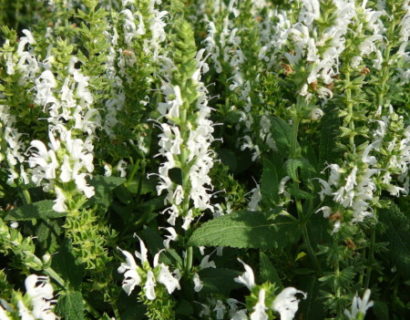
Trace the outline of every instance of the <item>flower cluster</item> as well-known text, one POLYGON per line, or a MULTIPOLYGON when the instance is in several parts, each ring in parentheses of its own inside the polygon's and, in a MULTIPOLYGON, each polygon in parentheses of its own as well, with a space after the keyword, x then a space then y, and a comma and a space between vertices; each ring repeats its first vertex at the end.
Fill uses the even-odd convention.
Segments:
MULTIPOLYGON (((269 308, 279 313, 282 320, 293 320, 298 309, 299 301, 295 294, 301 294, 305 300, 307 296, 304 292, 291 287, 284 288, 272 301, 272 287, 261 285, 259 286, 255 284, 255 277, 251 267, 239 259, 245 268, 245 272, 233 280, 244 285, 253 293, 257 292, 256 304, 254 304, 252 312, 249 317, 250 320, 268 320, 269 318, 267 312, 269 308)), ((233 319, 240 319, 247 320, 246 310, 239 310, 233 319)))
POLYGON ((121 264, 118 270, 119 273, 124 274, 124 279, 122 285, 123 290, 129 295, 130 295, 137 285, 143 287, 143 292, 147 300, 154 300, 156 297, 156 290, 155 288, 158 283, 162 284, 170 295, 177 289, 180 289, 179 279, 180 275, 179 270, 170 271, 168 266, 159 262, 160 256, 162 251, 159 251, 154 257, 152 267, 148 260, 148 252, 143 241, 138 237, 140 245, 140 252, 135 252, 135 256, 139 259, 141 264, 137 265, 134 258, 130 252, 119 249, 126 258, 126 262, 121 264))
POLYGON ((4 309, 0 306, 0 320, 7 320, 16 319, 12 316, 17 316, 21 319, 26 320, 56 320, 60 318, 53 313, 53 306, 56 301, 54 298, 53 289, 49 281, 48 277, 32 274, 27 277, 25 281, 26 294, 24 298, 19 295, 21 294, 17 294, 18 298, 17 307, 18 311, 15 311, 8 303, 2 302, 4 309))

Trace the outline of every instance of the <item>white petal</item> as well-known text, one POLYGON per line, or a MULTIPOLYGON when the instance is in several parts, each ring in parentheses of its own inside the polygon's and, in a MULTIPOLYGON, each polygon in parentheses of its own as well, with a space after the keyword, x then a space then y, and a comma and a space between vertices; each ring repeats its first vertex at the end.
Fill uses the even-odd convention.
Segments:
POLYGON ((153 300, 156 298, 155 289, 155 280, 153 272, 151 270, 147 272, 147 277, 146 282, 144 288, 145 294, 148 300, 153 300))
POLYGON ((176 289, 180 289, 180 287, 178 279, 174 277, 172 273, 170 272, 168 267, 164 264, 160 264, 160 268, 161 268, 160 272, 157 278, 158 282, 162 283, 166 288, 169 294, 173 294, 171 293, 176 289))
POLYGON ((293 320, 295 314, 298 309, 299 300, 296 298, 296 294, 299 293, 303 295, 305 299, 307 294, 303 292, 292 287, 289 287, 284 289, 278 294, 273 303, 272 307, 275 311, 279 312, 282 320, 293 320))
MULTIPOLYGON (((265 305, 265 294, 266 294, 264 289, 259 290, 258 301, 254 307, 254 310, 250 316, 250 320, 268 320, 268 314, 267 316, 266 311, 267 307, 265 305)), ((282 317, 281 315, 281 320, 283 320, 282 317)))
POLYGON ((194 290, 195 292, 199 292, 201 291, 203 287, 203 283, 200 278, 198 274, 199 273, 195 273, 193 277, 194 286, 194 290))
POLYGON ((243 284, 250 290, 255 286, 255 280, 253 271, 251 267, 238 258, 238 261, 244 265, 245 271, 242 275, 239 276, 234 279, 235 282, 243 284))

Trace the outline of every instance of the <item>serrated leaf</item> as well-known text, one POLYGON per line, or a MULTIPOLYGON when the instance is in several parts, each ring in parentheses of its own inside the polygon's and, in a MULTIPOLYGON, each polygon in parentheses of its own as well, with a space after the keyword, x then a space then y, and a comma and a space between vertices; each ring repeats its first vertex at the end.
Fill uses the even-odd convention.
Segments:
POLYGON ((239 212, 229 214, 212 220, 205 223, 193 233, 189 241, 189 245, 200 246, 224 246, 240 248, 252 248, 269 249, 286 246, 293 243, 299 239, 300 234, 295 221, 289 217, 285 216, 278 216, 273 219, 269 219, 265 214, 258 212, 239 211, 239 212), (286 233, 286 237, 282 236, 286 233))
POLYGON ((292 129, 291 127, 287 122, 280 118, 276 117, 272 117, 271 119, 270 117, 271 123, 271 132, 272 136, 276 143, 279 152, 283 152, 288 153, 290 148, 291 142, 292 129))
POLYGON ((10 220, 15 221, 24 221, 34 219, 45 219, 43 220, 58 218, 63 217, 67 214, 58 212, 53 210, 54 200, 43 200, 25 205, 9 211, 5 217, 5 220, 10 221, 10 220))
POLYGON ((93 198, 90 199, 91 203, 99 205, 104 208, 108 208, 111 203, 111 194, 114 189, 124 183, 127 179, 123 178, 111 176, 111 177, 102 176, 96 175, 98 176, 94 176, 90 183, 90 185, 94 186, 95 190, 95 194, 93 198))
POLYGON ((58 314, 62 316, 66 320, 84 320, 84 310, 83 299, 81 293, 77 291, 69 291, 59 297, 56 309, 58 314))

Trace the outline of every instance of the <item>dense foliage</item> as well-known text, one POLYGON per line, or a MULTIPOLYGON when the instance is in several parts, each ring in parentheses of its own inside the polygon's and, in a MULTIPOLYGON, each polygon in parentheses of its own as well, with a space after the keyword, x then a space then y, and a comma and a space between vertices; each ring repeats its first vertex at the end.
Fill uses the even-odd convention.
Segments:
POLYGON ((399 0, 0 0, 0 320, 15 319, 31 320, 136 319, 167 320, 201 319, 262 320, 278 319, 401 320, 410 318, 410 0, 399 0))

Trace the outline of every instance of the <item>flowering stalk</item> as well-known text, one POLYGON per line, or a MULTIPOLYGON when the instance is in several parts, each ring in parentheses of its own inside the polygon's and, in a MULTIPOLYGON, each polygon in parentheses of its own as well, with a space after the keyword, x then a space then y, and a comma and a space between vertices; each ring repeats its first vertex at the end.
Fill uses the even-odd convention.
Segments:
POLYGON ((184 221, 182 228, 188 229, 193 219, 207 209, 213 210, 210 203, 212 184, 208 174, 213 165, 213 159, 210 146, 214 139, 212 138, 213 126, 209 117, 211 109, 207 106, 206 88, 200 80, 201 72, 207 66, 201 61, 203 50, 197 53, 190 25, 181 17, 175 25, 174 33, 171 35, 172 39, 173 52, 172 56, 163 61, 167 63, 164 73, 164 79, 162 90, 166 98, 165 102, 159 104, 158 110, 169 122, 161 124, 162 133, 159 140, 160 154, 167 160, 160 166, 159 175, 161 181, 157 188, 159 195, 163 190, 167 190, 166 203, 172 205, 165 211, 170 215, 168 221, 171 225, 175 225, 177 217, 182 216, 184 221), (169 170, 179 170, 181 177, 180 181, 172 181, 169 170))

